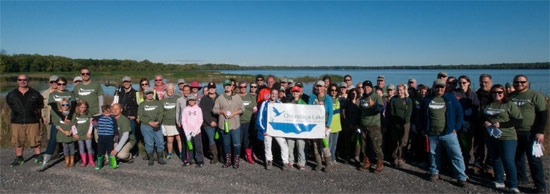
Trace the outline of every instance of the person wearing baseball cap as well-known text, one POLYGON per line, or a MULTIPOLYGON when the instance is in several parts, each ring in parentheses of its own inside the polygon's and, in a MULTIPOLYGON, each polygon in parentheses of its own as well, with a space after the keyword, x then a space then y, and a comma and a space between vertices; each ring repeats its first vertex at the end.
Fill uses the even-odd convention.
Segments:
POLYGON ((199 107, 200 107, 203 114, 203 127, 205 132, 207 136, 210 153, 212 154, 212 159, 209 163, 214 164, 218 162, 218 156, 219 156, 217 147, 215 141, 216 128, 218 125, 218 120, 212 112, 213 106, 214 108, 215 101, 218 97, 218 94, 216 92, 216 84, 213 82, 209 82, 206 87, 208 88, 208 95, 204 96, 200 99, 199 107))
POLYGON ((439 72, 437 75, 437 79, 441 79, 442 80, 446 83, 448 78, 448 74, 445 72, 439 72))
POLYGON ((83 81, 82 77, 78 76, 76 76, 75 78, 74 76, 73 82, 73 86, 75 86, 82 82, 83 82, 83 81))
POLYGON ((468 178, 465 172, 466 168, 464 162, 463 157, 457 136, 457 132, 461 130, 464 116, 462 107, 454 94, 445 92, 446 83, 443 79, 438 79, 433 82, 433 93, 428 95, 423 101, 420 108, 419 121, 417 128, 422 134, 426 134, 429 140, 430 158, 430 166, 429 171, 431 175, 430 180, 435 181, 439 179, 439 162, 441 156, 440 149, 446 149, 448 156, 451 161, 452 165, 457 173, 457 184, 464 187, 468 178))
POLYGON ((411 77, 408 81, 408 89, 409 97, 413 99, 416 98, 417 94, 416 90, 417 84, 417 83, 416 79, 412 78, 411 77))
POLYGON ((377 89, 381 89, 383 92, 384 97, 387 97, 388 95, 387 87, 385 85, 385 77, 383 75, 379 75, 377 78, 377 84, 374 89, 376 90, 377 89))
POLYGON ((369 156, 372 155, 367 153, 366 146, 368 142, 372 148, 376 157, 376 167, 373 172, 379 174, 377 173, 381 173, 384 167, 383 164, 384 155, 382 151, 382 141, 383 137, 381 131, 381 114, 384 110, 384 103, 381 97, 376 94, 373 89, 371 81, 367 80, 363 82, 364 95, 359 99, 360 111, 361 111, 360 126, 362 136, 361 139, 361 150, 364 157, 363 166, 359 169, 364 170, 368 170, 370 167, 370 161, 369 156))
MULTIPOLYGON (((297 162, 297 168, 300 170, 305 170, 306 159, 305 150, 305 139, 291 138, 287 138, 288 148, 289 163, 288 165, 291 170, 294 166, 294 162, 297 162), (298 161, 295 161, 294 148, 297 146, 298 155, 297 160, 298 161)), ((294 86, 290 88, 291 97, 287 102, 287 103, 298 104, 307 104, 301 97, 302 90, 303 89, 298 86, 294 86)))
POLYGON ((183 93, 184 87, 186 84, 184 79, 178 79, 177 82, 178 89, 179 89, 177 94, 181 96, 183 96, 183 93))
MULTIPOLYGON (((121 114, 128 118, 130 122, 131 133, 134 137, 134 139, 138 139, 137 138, 135 130, 136 126, 136 121, 138 109, 138 99, 136 94, 140 92, 135 90, 132 86, 132 79, 128 76, 124 76, 122 79, 122 86, 117 94, 118 96, 118 102, 121 106, 122 110, 121 114)), ((134 146, 131 151, 132 155, 139 155, 139 150, 137 146, 134 146)))
POLYGON ((240 125, 240 115, 244 112, 245 108, 240 95, 233 95, 233 84, 231 80, 227 79, 223 81, 224 89, 224 93, 220 97, 216 99, 212 111, 216 115, 218 115, 218 127, 220 132, 223 139, 223 148, 225 155, 225 162, 222 168, 227 168, 232 165, 235 169, 239 168, 239 163, 241 148, 241 141, 242 135, 240 125), (233 160, 231 160, 232 152, 233 154, 233 160))
POLYGON ((138 111, 139 119, 136 120, 141 124, 141 130, 145 144, 145 149, 148 157, 148 165, 151 166, 154 164, 154 156, 153 156, 155 148, 157 152, 157 162, 162 165, 166 164, 163 154, 164 148, 164 137, 162 131, 160 129, 164 114, 163 115, 164 109, 163 103, 162 105, 160 101, 154 99, 155 91, 152 87, 148 87, 144 89, 145 100, 140 103, 138 111))
MULTIPOLYGON (((319 79, 314 86, 314 93, 309 99, 308 104, 317 105, 323 105, 325 108, 325 132, 330 130, 333 114, 333 104, 331 98, 326 93, 325 85, 325 81, 319 79)), ((320 171, 322 167, 322 162, 321 153, 324 154, 324 158, 326 164, 324 168, 325 172, 328 172, 331 161, 331 153, 329 148, 323 146, 322 139, 311 139, 315 156, 317 164, 314 170, 316 171, 320 171)), ((328 141, 330 137, 328 133, 325 138, 328 141)))
POLYGON ((184 135, 187 139, 188 144, 191 144, 193 149, 191 151, 191 147, 185 145, 187 154, 183 166, 190 166, 195 159, 197 167, 202 167, 204 164, 204 158, 202 146, 202 142, 201 127, 203 123, 203 114, 201 108, 197 104, 197 95, 193 94, 189 94, 187 98, 187 106, 183 109, 180 122, 182 126, 184 135))

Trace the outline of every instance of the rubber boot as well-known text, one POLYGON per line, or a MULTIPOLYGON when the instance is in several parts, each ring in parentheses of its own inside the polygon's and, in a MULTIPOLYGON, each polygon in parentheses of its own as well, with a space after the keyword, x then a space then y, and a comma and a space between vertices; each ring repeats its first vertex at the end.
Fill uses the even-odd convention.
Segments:
POLYGON ((381 173, 384 167, 383 160, 381 159, 377 159, 377 163, 376 168, 374 172, 374 173, 378 174, 381 173))
POLYGON ((225 162, 223 166, 221 167, 224 168, 229 168, 227 167, 231 166, 231 154, 225 154, 225 162))
POLYGON ((327 172, 329 172, 329 167, 331 164, 331 160, 332 160, 331 156, 327 156, 329 157, 325 157, 326 164, 325 165, 324 171, 327 172))
POLYGON ((69 167, 74 167, 74 160, 75 156, 74 155, 70 155, 69 158, 69 167))
POLYGON ((98 156, 97 159, 97 164, 95 168, 95 170, 100 170, 103 166, 104 158, 103 154, 102 156, 98 156))
POLYGON ((367 157, 366 157, 363 162, 363 164, 361 168, 359 169, 362 171, 369 170, 371 165, 370 162, 369 158, 367 157))
POLYGON ((360 163, 360 145, 355 145, 355 149, 354 158, 357 163, 360 163))
POLYGON ((245 149, 246 155, 246 159, 249 163, 254 164, 255 162, 252 157, 252 149, 245 149))
POLYGON ((238 169, 239 167, 239 158, 240 160, 239 155, 235 155, 233 158, 233 167, 234 169, 238 169))
POLYGON ((65 162, 64 168, 70 167, 69 166, 70 161, 69 156, 64 156, 65 162))
POLYGON ((209 148, 213 158, 212 159, 210 162, 210 164, 216 164, 218 161, 218 153, 216 145, 210 145, 209 148))
POLYGON ((41 166, 38 170, 38 172, 42 172, 47 168, 49 160, 51 159, 51 155, 49 154, 44 154, 43 157, 43 162, 41 166))
POLYGON ((314 169, 314 171, 320 171, 322 168, 322 160, 320 154, 315 154, 315 157, 317 164, 314 169))
POLYGON ((80 154, 81 159, 82 161, 82 165, 81 163, 80 167, 83 167, 87 165, 87 159, 86 154, 80 154))
POLYGON ((164 161, 163 156, 163 151, 157 151, 157 162, 162 165, 165 165, 166 163, 166 161, 164 161))
POLYGON ((91 167, 94 167, 96 165, 93 160, 93 154, 89 154, 91 153, 87 154, 88 156, 88 161, 91 167))
POLYGON ((272 161, 266 161, 265 165, 267 166, 265 166, 266 170, 271 170, 272 166, 272 161))
POLYGON ((109 167, 115 169, 118 167, 117 162, 116 156, 110 156, 109 154, 108 158, 109 156, 109 167))
POLYGON ((154 165, 154 163, 153 152, 149 152, 151 153, 147 153, 146 155, 148 159, 148 165, 150 166, 154 165))

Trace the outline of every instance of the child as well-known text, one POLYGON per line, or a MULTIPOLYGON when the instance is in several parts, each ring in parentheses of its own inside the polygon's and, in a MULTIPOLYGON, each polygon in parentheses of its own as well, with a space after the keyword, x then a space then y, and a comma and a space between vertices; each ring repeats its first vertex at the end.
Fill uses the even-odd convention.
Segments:
POLYGON ((87 165, 87 155, 89 162, 90 166, 94 167, 95 165, 93 158, 93 153, 91 144, 92 130, 93 129, 91 120, 92 120, 88 113, 89 106, 86 100, 82 100, 77 102, 75 118, 72 121, 73 138, 78 141, 79 152, 83 163, 79 166, 83 167, 87 165), (85 147, 89 151, 86 156, 85 147))
POLYGON ((118 142, 114 139, 118 138, 118 127, 116 119, 111 114, 111 109, 109 104, 101 106, 102 111, 102 115, 93 117, 93 122, 97 123, 98 146, 97 163, 96 170, 100 170, 103 165, 104 154, 108 153, 108 159, 110 163, 110 168, 116 168, 116 164, 111 162, 116 160, 115 156, 109 155, 114 148, 114 142, 118 142))
POLYGON ((181 116, 182 120, 181 123, 188 143, 187 150, 188 156, 189 156, 183 166, 188 166, 192 164, 193 159, 196 159, 197 167, 201 167, 204 165, 204 161, 202 149, 201 133, 201 126, 203 122, 202 111, 200 107, 196 105, 196 101, 197 97, 195 94, 190 94, 188 97, 188 105, 184 109, 181 116), (192 146, 188 145, 192 144, 192 146))
POLYGON ((64 122, 65 118, 69 115, 70 105, 70 101, 66 98, 62 98, 58 103, 58 110, 62 113, 62 117, 56 114, 52 114, 53 123, 58 131, 57 136, 56 134, 56 139, 58 143, 62 143, 64 152, 65 159, 65 163, 64 167, 70 167, 74 166, 74 141, 72 137, 71 124, 64 122))

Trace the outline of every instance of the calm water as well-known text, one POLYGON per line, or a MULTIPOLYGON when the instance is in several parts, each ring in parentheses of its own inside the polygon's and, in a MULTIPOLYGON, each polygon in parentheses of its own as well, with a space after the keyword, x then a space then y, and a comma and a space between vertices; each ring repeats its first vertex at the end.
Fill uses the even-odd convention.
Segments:
MULTIPOLYGON (((317 77, 326 74, 340 75, 343 76, 347 74, 351 75, 353 79, 353 83, 356 84, 365 80, 371 80, 375 84, 378 75, 384 75, 386 79, 386 85, 392 84, 405 83, 411 78, 415 78, 418 83, 431 85, 438 72, 443 71, 447 72, 449 76, 453 76, 457 77, 461 75, 468 75, 472 81, 471 87, 477 90, 479 87, 478 78, 480 74, 487 73, 493 76, 493 84, 511 82, 515 74, 523 74, 527 76, 531 84, 531 89, 542 92, 546 94, 550 94, 550 69, 528 70, 498 70, 488 69, 466 70, 446 69, 448 70, 225 70, 220 72, 224 73, 257 75, 255 74, 282 76, 292 78, 308 76, 317 77)), ((16 87, 15 81, 12 83, 0 83, 0 95, 5 96, 11 90, 16 87)), ((47 80, 41 81, 31 81, 31 86, 40 91, 44 90, 48 87, 47 80)), ((106 95, 113 95, 116 88, 102 85, 106 95)), ((304 83, 306 89, 303 91, 309 95, 312 91, 306 88, 312 88, 313 83, 304 83)), ((219 93, 223 88, 220 82, 217 88, 219 93)), ((73 85, 69 84, 66 89, 72 90, 73 85)), ((133 86, 135 89, 140 88, 136 82, 133 86)), ((344 80, 331 80, 334 82, 341 82, 344 80)), ((207 83, 200 83, 204 86, 207 83)), ((120 77, 115 79, 119 81, 120 77)))

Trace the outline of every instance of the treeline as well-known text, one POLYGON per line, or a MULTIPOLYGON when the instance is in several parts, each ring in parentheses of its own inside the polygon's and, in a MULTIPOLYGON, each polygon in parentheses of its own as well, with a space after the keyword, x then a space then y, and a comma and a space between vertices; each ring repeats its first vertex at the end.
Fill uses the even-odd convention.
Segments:
POLYGON ((141 61, 131 60, 105 59, 73 59, 66 57, 50 55, 46 56, 35 54, 18 54, 12 55, 0 54, 0 72, 66 72, 77 71, 82 67, 87 67, 94 71, 151 71, 152 67, 156 71, 178 71, 201 70, 273 70, 282 69, 286 70, 297 69, 550 69, 550 62, 524 63, 508 63, 484 65, 477 65, 473 64, 467 65, 441 65, 419 66, 243 66, 228 64, 186 64, 182 65, 178 64, 172 64, 156 63, 146 60, 141 61))

